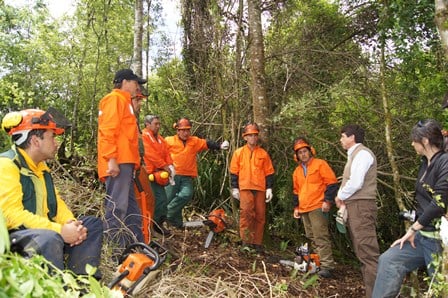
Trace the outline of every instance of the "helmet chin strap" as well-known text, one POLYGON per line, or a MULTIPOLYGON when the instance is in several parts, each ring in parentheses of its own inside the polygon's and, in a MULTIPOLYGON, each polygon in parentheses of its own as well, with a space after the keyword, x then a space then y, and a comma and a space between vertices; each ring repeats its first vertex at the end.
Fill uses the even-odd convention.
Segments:
POLYGON ((14 136, 20 135, 20 137, 14 141, 15 144, 20 146, 23 143, 27 140, 28 136, 28 135, 31 130, 23 130, 13 133, 13 137, 14 136))

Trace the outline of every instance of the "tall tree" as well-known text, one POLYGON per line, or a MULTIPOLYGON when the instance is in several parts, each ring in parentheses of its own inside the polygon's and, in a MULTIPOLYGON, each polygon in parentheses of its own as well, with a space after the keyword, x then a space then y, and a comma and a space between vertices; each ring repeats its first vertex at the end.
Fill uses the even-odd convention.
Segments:
POLYGON ((251 79, 252 104, 254 121, 260 125, 260 137, 264 142, 268 143, 268 137, 267 130, 269 115, 269 109, 266 88, 265 68, 264 45, 261 17, 261 4, 260 0, 247 0, 248 10, 249 36, 250 67, 251 79))
POLYGON ((134 71, 138 76, 142 77, 142 68, 143 70, 142 61, 142 56, 143 34, 143 0, 135 0, 134 23, 134 41, 132 67, 134 71))

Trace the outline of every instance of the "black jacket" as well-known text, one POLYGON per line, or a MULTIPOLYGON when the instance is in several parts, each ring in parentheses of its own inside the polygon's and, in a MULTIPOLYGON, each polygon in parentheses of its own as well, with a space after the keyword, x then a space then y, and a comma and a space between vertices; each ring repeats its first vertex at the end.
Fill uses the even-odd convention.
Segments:
POLYGON ((423 231, 434 231, 435 229, 433 219, 439 218, 446 213, 448 200, 448 154, 440 151, 432 157, 429 167, 427 158, 423 157, 418 174, 418 178, 416 184, 416 192, 417 208, 416 212, 418 218, 418 222, 424 226, 423 231), (435 200, 439 196, 443 204, 443 206, 435 200))

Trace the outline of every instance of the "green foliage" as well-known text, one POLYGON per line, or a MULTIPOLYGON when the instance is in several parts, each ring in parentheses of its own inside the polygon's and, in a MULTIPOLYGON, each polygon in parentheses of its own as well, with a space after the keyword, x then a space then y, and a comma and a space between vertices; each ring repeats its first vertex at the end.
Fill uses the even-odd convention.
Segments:
POLYGON ((441 270, 443 266, 444 259, 442 255, 436 254, 432 254, 432 261, 430 265, 435 269, 433 276, 429 277, 430 276, 425 277, 425 281, 429 283, 429 288, 426 297, 445 297, 446 293, 448 293, 448 283, 446 282, 446 278, 445 273, 441 270))
POLYGON ((318 276, 317 274, 312 274, 309 272, 307 272, 302 278, 302 280, 305 280, 302 286, 304 290, 310 287, 315 287, 319 285, 319 281, 318 276))
POLYGON ((287 241, 281 241, 280 244, 280 251, 286 251, 286 250, 288 246, 289 240, 285 240, 287 241))
MULTIPOLYGON (((123 297, 120 292, 110 290, 106 287, 101 285, 92 275, 86 277, 73 275, 69 272, 64 272, 57 270, 47 261, 42 256, 36 255, 30 258, 25 258, 15 254, 8 253, 0 255, 0 297, 92 297, 123 297), (50 267, 53 273, 48 272, 50 267)), ((95 268, 89 268, 90 274, 93 274, 95 268)))

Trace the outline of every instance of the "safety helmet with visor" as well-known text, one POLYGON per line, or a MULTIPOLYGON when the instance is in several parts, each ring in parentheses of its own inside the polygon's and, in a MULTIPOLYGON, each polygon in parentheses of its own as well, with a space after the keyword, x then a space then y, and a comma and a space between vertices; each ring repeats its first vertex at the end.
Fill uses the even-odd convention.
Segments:
POLYGON ((71 124, 60 112, 53 108, 50 108, 46 111, 38 109, 28 109, 20 111, 15 111, 7 113, 2 120, 2 129, 12 136, 15 144, 20 145, 27 140, 29 132, 33 130, 40 129, 46 130, 49 129, 53 130, 55 134, 59 135, 65 132, 65 128, 71 127, 71 124))

